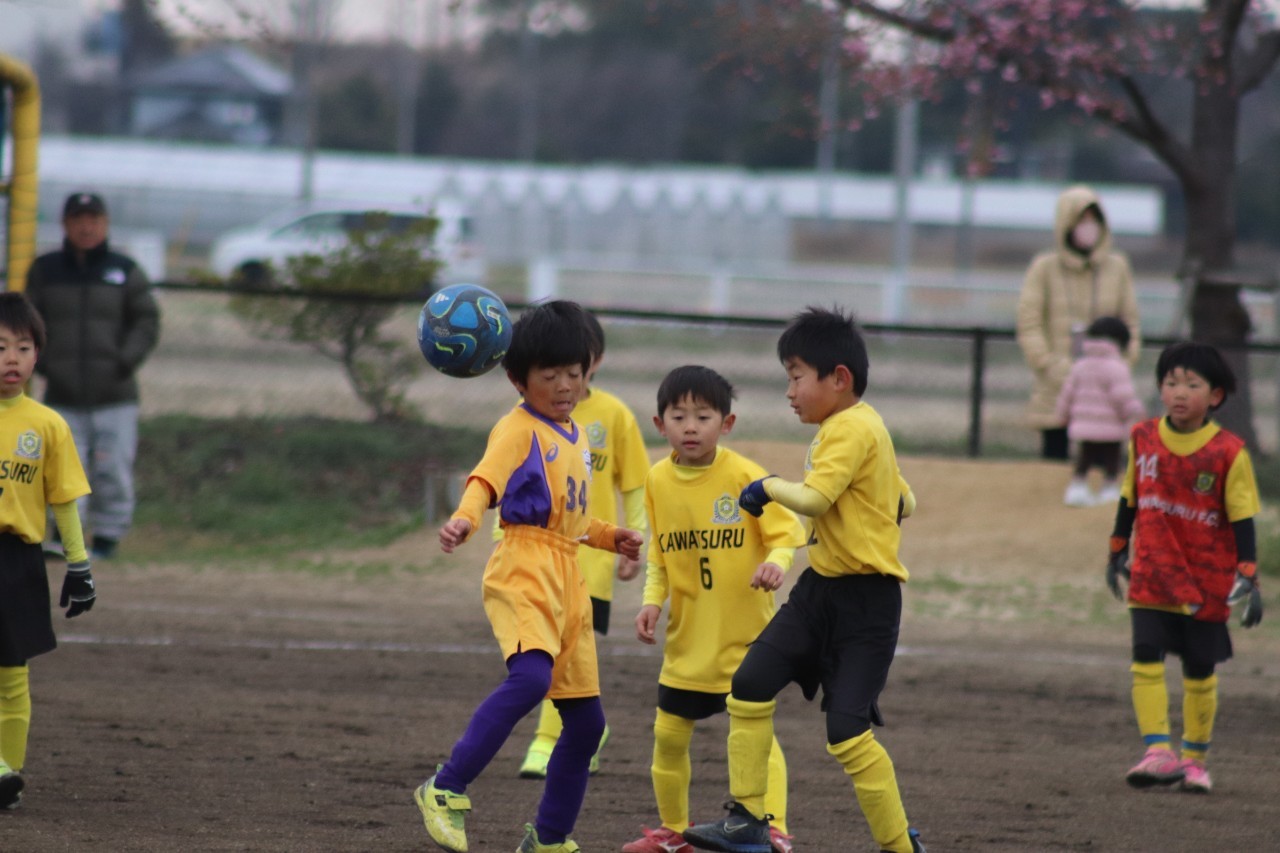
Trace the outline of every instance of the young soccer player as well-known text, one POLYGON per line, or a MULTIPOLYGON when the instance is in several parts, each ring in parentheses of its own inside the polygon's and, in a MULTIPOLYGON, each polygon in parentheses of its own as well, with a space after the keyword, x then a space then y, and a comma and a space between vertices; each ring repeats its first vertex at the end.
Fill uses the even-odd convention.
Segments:
MULTIPOLYGON (((633 413, 621 399, 591 384, 603 360, 605 349, 605 332, 594 314, 588 311, 585 315, 593 340, 591 365, 587 375, 585 395, 574 410, 573 418, 585 431, 591 450, 592 477, 588 497, 593 516, 611 523, 618 523, 618 494, 622 497, 626 528, 644 533, 646 528, 643 485, 650 464, 640 427, 633 413)), ((592 608, 594 630, 601 635, 608 634, 616 559, 618 579, 629 580, 639 574, 640 562, 624 556, 617 557, 611 552, 585 546, 578 551, 578 563, 585 580, 592 608)), ((563 726, 552 701, 543 700, 536 731, 519 772, 522 778, 545 778, 548 761, 563 726)), ((600 752, 599 748, 591 760, 590 773, 599 770, 600 752)), ((600 747, 608 740, 609 731, 607 725, 600 747)))
POLYGON ((505 530, 486 566, 483 581, 483 604, 508 669, 508 677, 480 704, 447 762, 414 792, 429 835, 444 850, 468 851, 464 817, 472 806, 465 790, 490 762, 522 717, 550 695, 565 727, 548 763, 546 785, 534 824, 528 824, 518 853, 574 853, 580 847, 569 839, 585 795, 589 763, 604 730, 590 601, 576 559, 580 542, 638 559, 643 536, 589 516, 590 451, 584 431, 571 419, 591 363, 591 337, 581 308, 573 302, 551 301, 529 309, 514 323, 512 345, 501 363, 523 400, 492 429, 483 458, 470 474, 459 507, 439 533, 442 550, 449 554, 478 528, 485 508, 497 506, 505 530))
POLYGON ((59 414, 23 393, 46 339, 43 319, 21 292, 0 292, 0 450, 4 455, 0 462, 0 809, 18 806, 25 783, 21 774, 26 756, 31 709, 28 660, 57 647, 50 612, 48 579, 42 549, 48 509, 51 505, 68 561, 59 601, 69 619, 92 609, 96 594, 75 501, 90 491, 68 424, 59 414))
MULTIPOLYGON (((654 734, 652 778, 661 824, 657 830, 644 829, 642 837, 623 846, 622 853, 692 853, 680 833, 689 826, 690 745, 696 721, 724 712, 731 679, 748 648, 775 612, 774 596, 805 537, 797 517, 779 505, 769 506, 759 518, 740 513, 736 497, 747 484, 766 475, 759 465, 717 443, 734 425, 732 385, 713 369, 686 365, 670 372, 658 388, 656 426, 672 447, 672 454, 652 467, 645 483, 645 504, 653 537, 649 550, 643 605, 635 620, 638 640, 653 645, 663 603, 670 600, 654 734)), ((775 853, 790 853, 792 846, 786 827, 787 776, 784 757, 775 738, 769 746, 767 788, 762 802, 772 816, 768 837, 775 853)))
POLYGON ((900 475, 892 440, 878 413, 862 399, 868 380, 868 359, 864 341, 853 319, 841 311, 810 308, 795 317, 778 340, 777 352, 788 376, 787 398, 802 423, 820 425, 807 453, 804 482, 788 482, 772 476, 754 480, 739 495, 739 508, 758 516, 771 500, 813 520, 807 553, 812 566, 799 577, 787 600, 751 647, 733 677, 727 706, 730 717, 728 748, 730 793, 729 815, 719 821, 687 828, 682 836, 695 847, 738 853, 768 853, 770 848, 765 800, 777 694, 790 682, 798 682, 809 697, 822 685, 828 750, 846 770, 874 839, 883 850, 905 853, 924 851, 916 831, 909 827, 889 755, 873 736, 870 724, 882 722, 877 703, 895 653, 901 610, 901 586, 909 575, 899 559, 900 515, 911 502, 900 475))
POLYGON ((1129 458, 1114 527, 1106 576, 1111 592, 1123 600, 1121 578, 1128 579, 1127 597, 1132 625, 1132 702, 1147 752, 1125 777, 1133 788, 1178 784, 1186 791, 1208 794, 1213 784, 1205 766, 1218 705, 1216 665, 1233 656, 1227 624, 1231 606, 1244 602, 1241 624, 1247 629, 1262 621, 1263 605, 1256 572, 1256 541, 1253 517, 1259 512, 1259 500, 1251 460, 1242 440, 1211 421, 1210 416, 1236 387, 1233 373, 1216 349, 1206 344, 1186 342, 1167 346, 1157 361, 1156 376, 1166 416, 1137 424, 1131 432, 1129 458), (1183 681, 1183 732, 1180 756, 1172 750, 1164 660, 1168 652, 1181 657, 1183 681), (1128 546, 1135 539, 1131 567, 1128 546))

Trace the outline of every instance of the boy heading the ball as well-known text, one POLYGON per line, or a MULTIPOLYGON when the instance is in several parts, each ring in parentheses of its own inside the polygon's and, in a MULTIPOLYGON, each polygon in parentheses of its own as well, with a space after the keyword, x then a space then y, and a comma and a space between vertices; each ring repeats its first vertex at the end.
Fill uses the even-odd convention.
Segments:
POLYGON ((772 476, 752 481, 739 494, 738 507, 757 516, 771 500, 813 520, 807 551, 811 567, 802 573, 784 604, 749 649, 733 677, 727 705, 730 718, 728 758, 731 801, 728 816, 718 822, 690 827, 682 834, 694 847, 739 853, 770 853, 765 800, 777 694, 790 682, 798 682, 809 698, 822 686, 828 750, 851 778, 859 804, 879 848, 896 853, 919 853, 923 848, 907 821, 891 759, 874 737, 870 725, 882 722, 877 704, 896 650, 906 570, 899 558, 900 518, 911 512, 913 500, 900 475, 892 440, 879 414, 862 399, 869 378, 866 346, 852 318, 839 311, 809 308, 791 321, 778 340, 777 353, 788 377, 787 398, 802 423, 820 425, 808 449, 803 482, 788 482, 772 476))
MULTIPOLYGON (((776 611, 775 595, 804 540, 804 530, 793 513, 779 505, 768 506, 759 518, 741 512, 736 499, 744 486, 766 474, 759 465, 718 443, 734 427, 733 386, 714 369, 689 365, 670 371, 658 388, 655 425, 671 446, 671 453, 652 467, 645 482, 645 504, 652 532, 642 606, 634 620, 638 640, 654 645, 663 605, 670 602, 657 699, 651 774, 661 825, 622 847, 623 853, 690 853, 680 834, 689 825, 690 749, 695 723, 725 711, 731 679, 748 648, 776 611)), ((773 815, 768 832, 774 853, 790 853, 792 846, 786 831, 787 779, 785 758, 775 738, 770 747, 765 808, 773 815)))
POLYGON ((549 761, 544 792, 534 823, 527 825, 520 853, 573 853, 579 846, 568 839, 581 807, 589 777, 589 764, 605 728, 589 597, 576 559, 580 542, 638 559, 643 536, 589 516, 590 450, 584 432, 571 419, 591 363, 592 339, 581 308, 573 302, 553 301, 530 308, 515 322, 511 346, 501 363, 524 400, 494 425, 482 459, 469 475, 459 507, 439 533, 442 550, 449 554, 478 530, 485 508, 498 507, 504 532, 487 563, 483 579, 483 604, 509 672, 505 680, 480 704, 447 761, 414 794, 429 834, 445 851, 468 851, 464 817, 472 806, 465 792, 506 742, 517 722, 549 695, 563 719, 563 732, 549 761))

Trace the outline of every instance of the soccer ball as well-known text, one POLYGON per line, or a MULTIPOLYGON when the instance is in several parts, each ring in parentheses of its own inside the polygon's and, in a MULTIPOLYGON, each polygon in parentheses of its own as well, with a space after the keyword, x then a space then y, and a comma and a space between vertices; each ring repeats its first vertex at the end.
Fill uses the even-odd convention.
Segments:
POLYGON ((456 284, 441 289, 430 297, 421 310, 418 322, 418 344, 430 366, 449 376, 464 378, 482 375, 497 366, 508 350, 512 337, 512 322, 507 308, 498 296, 485 288, 472 284, 456 284))

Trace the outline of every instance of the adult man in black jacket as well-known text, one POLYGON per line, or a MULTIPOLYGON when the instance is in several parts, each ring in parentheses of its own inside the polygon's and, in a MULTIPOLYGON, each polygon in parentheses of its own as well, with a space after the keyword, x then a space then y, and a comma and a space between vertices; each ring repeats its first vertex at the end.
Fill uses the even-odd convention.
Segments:
POLYGON ((76 193, 67 198, 63 211, 64 241, 62 249, 39 256, 28 271, 27 293, 43 317, 47 328, 47 346, 40 354, 36 371, 47 379, 45 402, 64 416, 70 426, 92 490, 84 517, 92 534, 91 553, 95 559, 110 558, 131 524, 135 503, 133 467, 136 454, 139 399, 136 371, 157 343, 159 335, 159 310, 146 275, 131 257, 110 250, 107 241, 109 222, 104 200, 94 193, 76 193))

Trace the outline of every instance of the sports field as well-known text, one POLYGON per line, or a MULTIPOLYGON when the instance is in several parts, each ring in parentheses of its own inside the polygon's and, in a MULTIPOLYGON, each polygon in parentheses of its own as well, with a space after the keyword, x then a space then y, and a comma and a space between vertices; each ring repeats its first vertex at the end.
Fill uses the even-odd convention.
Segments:
MULTIPOLYGON (((326 572, 278 571, 255 565, 114 564, 98 566, 99 603, 87 617, 60 623, 62 646, 32 665, 34 716, 23 806, 0 814, 0 850, 27 853, 71 851, 421 851, 435 849, 422 828, 411 790, 444 758, 476 704, 501 679, 501 664, 480 607, 478 578, 488 547, 476 540, 448 559, 439 553, 433 530, 422 530, 382 550, 317 554, 326 572)), ((921 504, 904 529, 904 556, 910 569, 900 653, 881 704, 889 725, 878 733, 894 758, 907 807, 931 851, 1220 851, 1280 849, 1280 607, 1267 589, 1271 614, 1257 630, 1234 630, 1236 658, 1220 669, 1221 700, 1211 765, 1216 787, 1210 796, 1128 789, 1122 774, 1141 752, 1128 697, 1127 618, 1100 580, 1110 509, 1069 510, 1059 504, 1066 469, 1037 462, 978 462, 906 457, 901 464, 921 504)), ((612 632, 601 644, 604 699, 613 735, 588 795, 575 838, 590 853, 615 850, 656 820, 648 772, 658 653, 634 641, 630 627, 641 589, 635 582, 618 589, 612 632)), ((821 715, 792 688, 782 695, 776 724, 791 772, 790 824, 798 851, 874 851, 845 776, 824 750, 821 715)), ((515 775, 533 721, 528 719, 472 789, 471 846, 475 852, 514 850, 542 788, 515 775)), ((716 817, 727 792, 723 717, 697 729, 691 799, 695 818, 716 817)), ((736 443, 778 474, 795 476, 804 447, 792 444, 736 443)), ((1181 683, 1173 678, 1172 712, 1177 733, 1181 683)))

